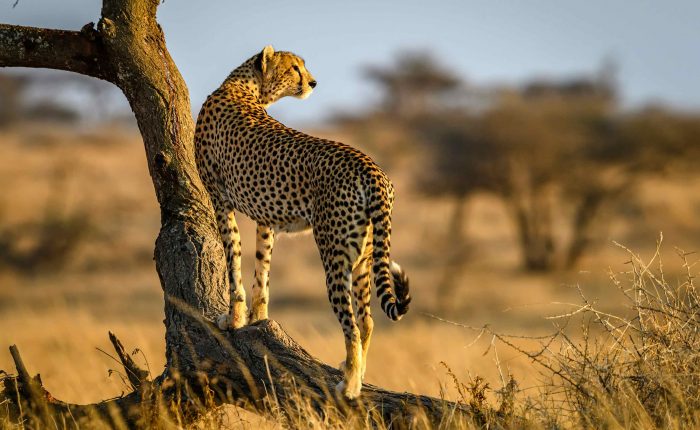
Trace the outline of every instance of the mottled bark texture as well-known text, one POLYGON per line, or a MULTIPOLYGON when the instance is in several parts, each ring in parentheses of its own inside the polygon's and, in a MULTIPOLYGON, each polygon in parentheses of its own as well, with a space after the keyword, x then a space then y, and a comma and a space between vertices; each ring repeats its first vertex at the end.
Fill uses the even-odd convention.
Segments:
POLYGON ((148 165, 161 211, 161 230, 156 241, 155 260, 165 298, 166 371, 153 381, 145 381, 138 369, 129 369, 130 364, 123 360, 127 374, 141 375, 130 379, 136 390, 127 396, 93 405, 68 405, 55 399, 42 388, 40 378, 30 378, 15 348, 19 376, 5 379, 5 398, 16 402, 18 392, 24 403, 23 414, 36 410, 31 419, 43 425, 97 417, 113 426, 147 427, 166 422, 181 426, 198 420, 209 410, 226 403, 236 403, 257 411, 264 411, 270 403, 262 400, 273 391, 284 405, 291 377, 320 412, 330 404, 344 411, 374 410, 386 419, 405 422, 415 410, 407 405, 420 405, 431 419, 439 421, 444 412, 455 413, 455 405, 422 396, 394 393, 366 385, 359 404, 347 405, 335 398, 334 386, 341 378, 340 372, 317 361, 286 335, 275 322, 265 321, 232 333, 222 333, 211 324, 218 314, 227 312, 228 294, 226 283, 224 254, 210 201, 196 170, 193 147, 193 122, 186 85, 166 48, 163 32, 156 21, 157 0, 104 0, 101 16, 96 26, 90 22, 79 31, 52 30, 0 24, 0 67, 37 67, 72 71, 112 82, 124 92, 135 115, 143 138, 148 165))

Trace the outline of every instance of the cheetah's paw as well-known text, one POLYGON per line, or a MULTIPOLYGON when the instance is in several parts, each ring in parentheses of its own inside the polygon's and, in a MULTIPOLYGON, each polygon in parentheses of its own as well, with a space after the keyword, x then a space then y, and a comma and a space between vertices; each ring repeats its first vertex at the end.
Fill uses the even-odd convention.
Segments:
POLYGON ((241 316, 237 317, 233 315, 228 314, 220 315, 217 318, 216 322, 219 329, 223 330, 238 329, 244 327, 247 323, 246 314, 242 313, 241 316))
POLYGON ((227 330, 232 327, 230 315, 226 314, 222 314, 217 317, 216 321, 217 325, 220 330, 227 330))
POLYGON ((361 388, 361 384, 351 384, 349 385, 343 380, 336 385, 336 392, 341 395, 348 400, 352 400, 357 398, 360 394, 361 388))

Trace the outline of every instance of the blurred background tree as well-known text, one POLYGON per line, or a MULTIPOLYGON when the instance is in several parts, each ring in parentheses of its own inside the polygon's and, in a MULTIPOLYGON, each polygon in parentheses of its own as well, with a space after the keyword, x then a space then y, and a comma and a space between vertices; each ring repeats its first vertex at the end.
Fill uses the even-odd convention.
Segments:
POLYGON ((421 116, 440 109, 454 101, 456 90, 462 85, 462 81, 444 66, 430 53, 426 51, 405 51, 397 55, 393 64, 386 66, 368 66, 365 71, 365 75, 379 87, 382 94, 380 109, 389 116, 396 118, 412 118, 421 116))

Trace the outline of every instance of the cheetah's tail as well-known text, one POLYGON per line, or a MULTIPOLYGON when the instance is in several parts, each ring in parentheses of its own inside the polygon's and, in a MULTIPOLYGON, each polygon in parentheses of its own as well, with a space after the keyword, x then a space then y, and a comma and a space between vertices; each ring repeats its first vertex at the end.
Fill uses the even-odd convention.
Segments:
POLYGON ((372 270, 374 274, 376 293, 380 301, 382 310, 392 321, 399 321, 403 315, 407 313, 410 301, 408 277, 400 266, 389 258, 390 240, 389 236, 391 230, 389 213, 379 210, 372 219, 373 231, 373 266, 372 270))

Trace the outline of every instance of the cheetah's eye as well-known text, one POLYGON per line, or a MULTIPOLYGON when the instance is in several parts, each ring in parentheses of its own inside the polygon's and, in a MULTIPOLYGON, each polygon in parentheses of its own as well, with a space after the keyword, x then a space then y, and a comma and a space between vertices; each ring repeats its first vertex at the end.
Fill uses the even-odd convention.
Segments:
POLYGON ((300 70, 298 66, 297 65, 293 65, 292 69, 293 67, 293 71, 294 70, 298 73, 300 74, 300 70))

